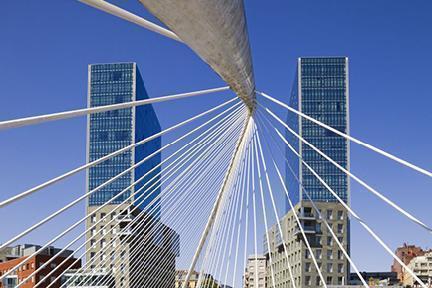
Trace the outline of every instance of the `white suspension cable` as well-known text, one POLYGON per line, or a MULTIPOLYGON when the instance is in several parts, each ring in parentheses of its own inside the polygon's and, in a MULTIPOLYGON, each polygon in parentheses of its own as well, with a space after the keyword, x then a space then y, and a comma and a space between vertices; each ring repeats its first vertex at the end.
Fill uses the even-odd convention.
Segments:
POLYGON ((0 123, 0 130, 15 128, 38 124, 56 120, 61 120, 66 119, 98 113, 134 107, 156 103, 203 95, 213 93, 229 90, 229 87, 224 87, 202 90, 191 92, 170 95, 135 101, 121 103, 101 106, 80 109, 60 112, 17 119, 2 121, 0 123))
POLYGON ((249 212, 250 184, 251 180, 250 175, 251 177, 251 171, 253 163, 252 163, 251 159, 253 142, 251 142, 249 151, 248 156, 247 178, 246 185, 247 195, 246 199, 245 220, 245 227, 244 248, 244 253, 243 270, 247 269, 246 268, 248 256, 248 246, 249 218, 249 212))
POLYGON ((432 232, 432 228, 427 225, 405 210, 392 201, 352 173, 335 161, 330 157, 315 146, 306 140, 297 133, 269 109, 263 105, 259 104, 259 105, 278 122, 284 126, 287 130, 302 142, 310 147, 320 155, 335 166, 340 170, 364 187, 369 191, 382 200, 391 206, 403 215, 416 224, 427 230, 428 232, 432 232))
MULTIPOLYGON (((176 178, 176 180, 180 178, 180 177, 184 175, 185 171, 186 172, 188 171, 186 170, 182 173, 184 174, 182 174, 176 178)), ((158 188, 156 188, 152 191, 154 191, 158 188)), ((152 200, 154 201, 158 200, 156 199, 152 200)), ((176 170, 177 171, 179 168, 176 169, 176 170)), ((147 199, 142 200, 144 201, 147 199)), ((196 162, 195 160, 194 164, 196 162)), ((160 183, 159 187, 161 185, 160 183)), ((151 207, 151 202, 150 205, 151 207)), ((149 188, 151 188, 150 186, 149 188)), ((168 186, 167 188, 169 188, 168 186)), ((147 196, 146 198, 148 198, 147 196)))
POLYGON ((147 20, 128 11, 103 0, 78 0, 78 1, 86 4, 102 11, 110 14, 137 25, 145 28, 151 31, 172 39, 182 43, 184 42, 173 32, 154 23, 147 20))
MULTIPOLYGON (((258 258, 257 237, 257 218, 256 197, 255 176, 255 170, 256 168, 254 164, 256 160, 255 158, 255 154, 252 152, 256 149, 254 140, 253 142, 252 140, 251 166, 252 186, 252 195, 253 213, 253 217, 254 239, 254 245, 255 267, 255 271, 258 271, 258 261, 257 256, 258 258)), ((254 287, 258 287, 258 277, 254 277, 255 283, 254 287)), ((253 134, 253 137, 255 137, 255 134, 253 134)), ((268 241, 266 245, 269 245, 268 241)), ((270 256, 270 252, 269 250, 269 254, 270 256)), ((270 262, 270 266, 272 265, 270 262)))
MULTIPOLYGON (((305 189, 302 182, 297 176, 279 144, 276 141, 276 140, 271 133, 269 133, 272 140, 276 145, 279 151, 283 155, 283 158, 289 169, 291 173, 296 179, 297 182, 301 185, 302 189, 305 193, 318 216, 318 219, 322 219, 323 222, 337 244, 339 248, 347 259, 352 267, 354 268, 355 272, 361 281, 364 287, 369 288, 369 286, 359 271, 356 265, 352 260, 348 253, 339 240, 331 227, 324 217, 322 217, 321 213, 310 196, 309 192, 305 189)), ((266 138, 264 138, 268 148, 272 157, 273 164, 275 168, 282 186, 286 194, 289 195, 288 190, 278 167, 275 161, 275 157, 272 152, 270 148, 271 147, 266 138)), ((267 132, 271 130, 267 127, 266 123, 262 122, 264 127, 267 132)), ((262 117, 267 121, 267 118, 262 117)))
MULTIPOLYGON (((263 216, 265 227, 265 233, 267 242, 267 246, 269 250, 270 268, 271 272, 271 276, 273 288, 276 288, 275 279, 272 256, 272 252, 270 248, 269 230, 268 227, 267 216, 264 197, 264 192, 262 183, 261 170, 259 162, 258 151, 257 138, 258 132, 255 127, 254 125, 255 130, 254 139, 255 160, 258 179, 258 182, 261 194, 261 201, 263 216)), ((279 222, 279 219, 276 219, 277 222, 279 222)), ((282 234, 281 237, 283 237, 282 234)), ((287 266, 290 267, 290 265, 287 266)))
POLYGON ((413 272, 400 258, 396 256, 393 252, 374 231, 346 204, 328 184, 317 174, 315 170, 311 167, 303 160, 301 156, 288 142, 280 133, 276 128, 276 133, 280 134, 281 139, 283 138, 284 143, 288 146, 291 151, 293 151, 302 162, 304 166, 308 168, 308 169, 320 182, 342 205, 368 232, 396 261, 414 277, 423 288, 427 288, 425 285, 413 272))
MULTIPOLYGON (((245 154, 245 163, 242 170, 243 174, 242 178, 241 191, 241 198, 240 209, 239 213, 238 226, 236 240, 236 244, 234 260, 234 264, 232 276, 232 280, 231 282, 234 287, 235 283, 235 276, 237 272, 237 265, 239 254, 240 235, 241 229, 243 222, 243 209, 245 201, 245 197, 248 197, 248 191, 245 192, 246 182, 248 170, 249 162, 248 163, 249 158, 250 148, 251 144, 249 140, 245 154)), ((225 277, 224 284, 227 285, 227 274, 229 269, 227 266, 225 277)))
MULTIPOLYGON (((302 225, 294 208, 294 206, 289 196, 288 191, 284 189, 286 193, 287 198, 290 205, 291 211, 293 211, 294 216, 303 238, 304 238, 306 246, 310 254, 311 254, 312 260, 316 268, 324 287, 327 288, 327 284, 323 276, 320 268, 317 261, 306 235, 302 225)), ((272 204, 276 219, 278 229, 281 236, 283 239, 283 233, 275 203, 273 194, 273 190, 270 181, 267 170, 267 167, 263 153, 258 129, 256 133, 257 137, 257 141, 264 172, 272 204)), ((289 268, 291 265, 288 256, 286 244, 282 238, 284 248, 286 256, 289 268)), ((264 205, 264 195, 262 195, 263 203, 264 205)), ((292 279, 293 283, 295 283, 293 277, 292 279)), ((290 274, 292 275, 292 271, 290 274)), ((261 176, 260 181, 261 183, 261 176)))
POLYGON ((270 96, 262 92, 256 91, 256 93, 287 109, 292 112, 328 130, 353 142, 365 147, 382 155, 399 163, 403 165, 419 172, 427 176, 432 177, 432 172, 428 171, 427 170, 413 164, 394 155, 376 147, 370 144, 368 144, 362 141, 344 133, 336 129, 301 112, 270 96))
MULTIPOLYGON (((199 274, 199 278, 197 283, 197 287, 200 287, 203 280, 204 271, 205 269, 205 265, 210 253, 214 250, 213 254, 216 254, 217 249, 212 249, 213 243, 217 237, 216 243, 221 244, 220 238, 223 239, 222 235, 227 225, 223 225, 223 229, 222 234, 219 234, 220 225, 225 222, 218 220, 224 217, 225 218, 226 209, 228 209, 226 206, 226 201, 225 199, 228 195, 223 198, 221 206, 223 213, 216 216, 215 222, 205 254, 201 270, 199 274)), ((232 192, 232 185, 236 185, 236 183, 233 184, 234 179, 238 182, 238 177, 237 173, 238 169, 238 166, 236 166, 233 175, 237 175, 237 177, 232 179, 227 185, 228 189, 226 190, 232 192)), ((229 202, 228 207, 231 207, 231 201, 229 201, 232 197, 232 193, 229 193, 228 203, 229 202)), ((212 266, 215 262, 215 258, 213 255, 211 263, 212 266)), ((216 274, 213 276, 216 277, 216 274)), ((228 210, 231 211, 231 209, 228 210)))
POLYGON ((239 138, 238 144, 233 154, 232 159, 224 179, 223 183, 216 199, 215 204, 210 215, 208 222, 204 230, 191 264, 191 265, 183 283, 182 288, 186 288, 189 282, 191 274, 195 267, 197 261, 205 242, 210 229, 213 224, 215 218, 219 208, 220 200, 226 188, 226 183, 232 171, 234 166, 238 165, 239 154, 238 152, 241 146, 244 144, 246 131, 251 128, 251 118, 249 114, 245 122, 244 129, 239 138))
POLYGON ((163 135, 180 127, 189 123, 214 111, 236 100, 238 100, 234 98, 204 112, 190 118, 173 126, 151 136, 139 142, 126 146, 125 147, 107 155, 96 160, 81 166, 37 186, 25 191, 6 200, 0 202, 0 208, 4 207, 16 201, 33 193, 49 186, 81 171, 87 169, 124 152, 128 150, 137 146, 142 145, 163 135))
MULTIPOLYGON (((175 155, 177 154, 188 146, 195 142, 202 136, 206 134, 207 133, 204 133, 199 136, 180 148, 180 149, 176 151, 166 159, 146 173, 146 174, 134 183, 133 185, 135 185, 146 177, 147 175, 155 170, 175 155)), ((196 128, 179 138, 173 142, 166 145, 171 145, 180 140, 180 138, 185 138, 186 135, 189 135, 211 122, 218 118, 219 116, 228 111, 235 106, 234 104, 234 106, 219 114, 215 117, 196 128)), ((62 249, 65 250, 71 245, 79 239, 94 227, 98 224, 96 223, 95 223, 83 233, 65 247, 62 249)), ((237 112, 239 108, 233 112, 225 118, 223 119, 225 120, 230 118, 237 112)), ((160 172, 152 178, 153 179, 148 180, 148 183, 152 181, 158 177, 161 173, 162 172, 160 172)), ((134 195, 131 195, 121 203, 121 204, 125 203, 131 199, 134 195)), ((54 260, 54 257, 43 265, 48 265, 50 261, 54 260)), ((120 195, 124 193, 124 192, 128 190, 128 188, 127 188, 120 193, 119 192, 120 195)), ((146 193, 142 193, 144 194, 139 196, 136 200, 140 200, 138 198, 141 198, 146 193)), ((192 149, 193 147, 184 152, 186 153, 192 149)), ((108 224, 112 222, 115 219, 112 219, 108 224)), ((86 243, 90 241, 90 239, 89 238, 86 242, 86 243)), ((172 162, 167 168, 173 164, 172 162)), ((205 138, 207 138, 212 135, 209 135, 205 138)), ((143 187, 139 190, 141 190, 146 187, 143 187)), ((57 254, 61 254, 62 251, 61 251, 57 254)), ((101 219, 97 222, 99 222, 103 219, 101 219)), ((37 274, 37 271, 33 272, 37 274)), ((49 277, 49 273, 48 275, 45 277, 49 277)), ((212 128, 216 126, 217 124, 212 127, 212 128)), ((147 190, 151 188, 150 186, 147 190)), ((69 256, 66 260, 70 258, 69 256)), ((42 268, 44 267, 40 267, 40 269, 42 268)), ((28 276, 31 277, 32 275, 28 276)), ((34 286, 37 287, 38 285, 34 286)))

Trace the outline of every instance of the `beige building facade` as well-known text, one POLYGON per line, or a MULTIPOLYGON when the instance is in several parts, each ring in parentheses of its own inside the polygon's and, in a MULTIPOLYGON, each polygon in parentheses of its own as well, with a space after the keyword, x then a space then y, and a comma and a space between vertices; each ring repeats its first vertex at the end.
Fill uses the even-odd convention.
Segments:
MULTIPOLYGON (((432 287, 432 252, 428 252, 422 256, 418 256, 413 258, 407 266, 413 271, 415 275, 427 285, 427 287, 432 287)), ((421 287, 414 278, 408 271, 404 269, 403 272, 403 285, 408 287, 421 287)))
POLYGON ((265 256, 261 255, 252 255, 248 257, 248 258, 243 279, 243 288, 263 288, 267 287, 266 284, 266 277, 267 261, 265 256))
POLYGON ((292 269, 293 278, 297 287, 323 287, 322 283, 313 261, 312 256, 306 245, 302 234, 298 226, 294 213, 296 213, 303 228, 307 239, 325 280, 328 285, 347 285, 349 277, 349 263, 322 219, 325 219, 344 248, 349 254, 349 221, 347 213, 341 204, 332 202, 316 202, 315 204, 321 213, 317 213, 309 201, 301 201, 280 220, 282 231, 282 236, 276 224, 269 229, 268 233, 269 243, 267 243, 267 237, 264 237, 264 252, 267 259, 267 283, 275 283, 276 288, 293 287, 288 267, 292 269), (287 248, 288 260, 284 248, 284 242, 287 248))

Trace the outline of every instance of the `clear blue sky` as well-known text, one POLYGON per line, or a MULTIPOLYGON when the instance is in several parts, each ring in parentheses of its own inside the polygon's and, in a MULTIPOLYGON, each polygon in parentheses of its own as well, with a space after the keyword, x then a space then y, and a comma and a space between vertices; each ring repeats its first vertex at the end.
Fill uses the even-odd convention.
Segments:
MULTIPOLYGON (((328 56, 341 55, 350 57, 351 133, 355 136, 411 161, 432 171, 431 95, 432 63, 432 41, 430 29, 432 25, 432 2, 427 0, 403 1, 385 0, 269 1, 247 0, 246 5, 257 87, 282 100, 287 101, 295 70, 296 58, 300 56, 328 56)), ((86 107, 87 65, 91 63, 133 61, 138 62, 149 94, 153 96, 220 86, 224 83, 192 52, 185 46, 74 1, 19 1, 7 0, 0 3, 0 120, 86 107)), ((85 119, 83 118, 0 132, 0 198, 4 199, 77 166, 85 162, 85 119)), ((352 145, 352 170, 431 226, 431 205, 432 201, 431 180, 370 152, 352 145)), ((85 190, 84 173, 1 211, 0 242, 16 234, 21 228, 81 194, 85 190)), ((432 248, 431 235, 408 222, 356 184, 352 186, 352 205, 383 237, 393 249, 405 241, 432 248)), ((353 221, 352 228, 352 256, 362 270, 389 270, 391 258, 353 221)), ((172 106, 162 104, 155 106, 163 128, 167 127, 228 98, 223 95, 176 102, 176 113, 172 113, 172 106)), ((35 243, 55 234, 55 227, 59 228, 68 220, 60 220, 25 240, 35 243)), ((149 19, 154 19, 135 1, 113 1, 149 19)), ((80 206, 69 213, 77 215, 84 210, 80 206)))

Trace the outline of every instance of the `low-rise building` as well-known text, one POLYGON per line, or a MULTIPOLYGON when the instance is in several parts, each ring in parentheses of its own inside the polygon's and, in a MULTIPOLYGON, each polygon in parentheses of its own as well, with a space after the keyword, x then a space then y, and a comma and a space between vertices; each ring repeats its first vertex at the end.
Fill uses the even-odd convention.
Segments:
MULTIPOLYGON (((427 285, 427 287, 432 287, 432 252, 428 252, 422 256, 418 256, 413 258, 407 266, 412 270, 417 277, 427 285)), ((420 285, 414 278, 407 270, 403 269, 403 285, 411 287, 421 287, 420 285)))
MULTIPOLYGON (((418 256, 422 256, 426 253, 425 252, 422 248, 414 245, 409 245, 406 243, 404 243, 403 246, 397 248, 395 252, 396 256, 406 265, 408 265, 412 259, 418 256)), ((392 267, 391 265, 391 271, 397 273, 397 278, 398 278, 400 282, 404 282, 404 273, 402 265, 397 261, 395 260, 394 259, 392 267)))
MULTIPOLYGON (((363 278, 368 284, 370 286, 385 286, 398 285, 399 283, 396 272, 360 272, 360 273, 363 278)), ((350 275, 350 279, 349 283, 352 285, 362 285, 362 283, 359 277, 356 273, 351 273, 350 275)))
POLYGON ((266 272, 267 264, 266 257, 262 255, 252 255, 248 257, 248 258, 243 279, 243 288, 262 287, 266 287, 266 272))
MULTIPOLYGON (((14 258, 0 263, 0 277, 18 265, 18 269, 17 269, 6 276, 2 283, 0 283, 0 288, 5 288, 14 287, 22 282, 45 263, 51 260, 50 264, 45 267, 33 276, 20 287, 25 288, 31 288, 41 281, 43 281, 43 283, 37 287, 43 288, 50 284, 70 266, 78 259, 72 257, 65 261, 64 260, 73 253, 73 251, 67 250, 59 253, 61 249, 50 247, 41 250, 41 246, 28 244, 24 245, 19 245, 9 250, 11 254, 10 257, 14 258), (46 275, 56 268, 56 271, 46 280, 46 275), (26 259, 36 251, 40 251, 38 254, 28 259, 26 259)), ((81 261, 77 261, 71 268, 77 269, 81 267, 81 261)), ((60 287, 61 281, 59 280, 54 283, 51 287, 56 288, 60 287)))

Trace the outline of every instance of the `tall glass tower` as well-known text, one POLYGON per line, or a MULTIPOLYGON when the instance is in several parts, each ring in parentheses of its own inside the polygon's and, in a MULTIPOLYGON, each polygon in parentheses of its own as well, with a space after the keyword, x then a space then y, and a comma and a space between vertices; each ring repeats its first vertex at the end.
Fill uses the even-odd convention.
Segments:
MULTIPOLYGON (((93 114, 88 117, 87 154, 87 161, 91 162, 122 148, 142 140, 161 131, 158 119, 151 105, 142 106, 93 114)), ((114 64, 97 64, 89 65, 88 107, 92 107, 149 99, 141 75, 135 63, 116 63, 114 64)), ((159 136, 158 138, 122 153, 89 169, 87 186, 89 191, 95 188, 140 161, 161 147, 161 140, 159 136)), ((135 181, 148 174, 142 181, 109 204, 119 204, 142 187, 146 182, 159 172, 160 167, 151 173, 146 173, 160 163, 161 157, 159 153, 123 176, 89 196, 88 203, 89 208, 102 205, 128 187, 135 181)), ((157 188, 143 203, 142 201, 146 196, 141 197, 135 204, 143 210, 160 192, 157 188)), ((153 215, 159 216, 159 201, 155 201, 155 211, 153 215)), ((137 199, 147 189, 143 189, 132 198, 137 199)), ((159 176, 152 181, 160 181, 159 176)))
MULTIPOLYGON (((348 57, 310 57, 298 59, 298 67, 289 102, 290 106, 344 133, 349 134, 349 95, 348 72, 348 57)), ((328 155, 343 167, 349 170, 349 142, 342 137, 290 112, 286 123, 301 135, 306 140, 328 155)), ((350 198, 350 190, 349 179, 345 174, 304 143, 299 142, 295 136, 287 132, 287 139, 303 158, 330 186, 342 200, 348 203, 350 198)), ((314 201, 323 202, 336 202, 337 200, 302 163, 300 159, 287 149, 286 153, 296 175, 300 180, 306 190, 314 201)), ((302 190, 300 185, 287 167, 286 172, 286 180, 292 194, 295 198, 295 202, 308 199, 302 190)))

